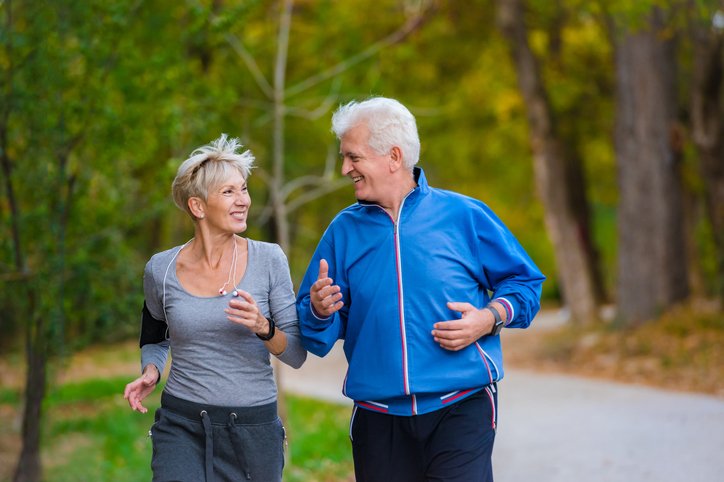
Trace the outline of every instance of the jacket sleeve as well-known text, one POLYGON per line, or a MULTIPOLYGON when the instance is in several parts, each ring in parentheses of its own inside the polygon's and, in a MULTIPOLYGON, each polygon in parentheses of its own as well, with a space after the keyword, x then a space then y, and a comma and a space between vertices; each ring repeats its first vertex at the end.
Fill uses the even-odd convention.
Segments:
POLYGON ((329 275, 333 280, 335 284, 339 284, 336 276, 342 276, 342 271, 335 261, 333 246, 327 237, 329 233, 325 233, 312 258, 300 286, 296 304, 303 344, 308 351, 318 356, 323 357, 331 350, 337 340, 344 338, 346 322, 346 317, 349 307, 349 294, 342 289, 342 301, 346 304, 343 308, 329 317, 325 318, 319 317, 313 310, 311 305, 310 292, 311 285, 317 280, 319 271, 319 263, 322 258, 329 262, 329 275))
POLYGON ((505 307, 508 314, 506 326, 521 328, 528 327, 540 308, 541 287, 545 277, 525 251, 515 237, 493 212, 486 206, 483 210, 483 216, 476 224, 479 257, 485 288, 492 292, 492 298, 501 302, 505 307))

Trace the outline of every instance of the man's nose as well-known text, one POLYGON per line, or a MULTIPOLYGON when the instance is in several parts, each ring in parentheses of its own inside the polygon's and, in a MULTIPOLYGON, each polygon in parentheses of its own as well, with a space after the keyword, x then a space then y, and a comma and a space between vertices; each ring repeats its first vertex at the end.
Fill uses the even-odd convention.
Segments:
POLYGON ((351 162, 347 157, 343 158, 341 168, 341 172, 342 176, 347 176, 352 169, 351 162))

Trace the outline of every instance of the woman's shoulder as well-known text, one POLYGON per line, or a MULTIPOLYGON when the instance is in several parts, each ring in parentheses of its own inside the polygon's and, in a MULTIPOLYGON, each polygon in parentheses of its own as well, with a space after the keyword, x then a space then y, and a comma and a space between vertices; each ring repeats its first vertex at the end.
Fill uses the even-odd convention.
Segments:
POLYGON ((158 252, 151 256, 146 265, 146 271, 156 272, 161 269, 165 269, 170 263, 178 254, 180 250, 184 245, 180 245, 163 251, 158 252))
POLYGON ((273 258, 286 257, 280 245, 276 243, 255 240, 248 238, 247 239, 250 251, 254 251, 256 255, 260 257, 273 258))

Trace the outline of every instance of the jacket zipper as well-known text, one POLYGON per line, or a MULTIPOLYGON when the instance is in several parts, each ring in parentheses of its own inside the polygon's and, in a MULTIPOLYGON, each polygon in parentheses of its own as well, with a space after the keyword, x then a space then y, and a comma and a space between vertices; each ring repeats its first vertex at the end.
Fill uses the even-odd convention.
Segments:
MULTIPOLYGON (((402 363, 403 387, 405 395, 411 395, 409 379, 407 342, 405 325, 404 304, 404 296, 402 278, 402 265, 399 234, 399 224, 404 204, 407 198, 414 190, 413 188, 403 199, 398 210, 396 221, 382 206, 377 205, 389 217, 393 224, 393 234, 395 249, 395 254, 399 307, 399 319, 402 347, 402 363)), ((417 415, 417 410, 416 397, 412 394, 411 401, 412 404, 411 409, 412 415, 417 415)))
MULTIPOLYGON (((395 253, 397 277, 399 308, 399 319, 402 347, 403 388, 406 395, 410 395, 408 360, 406 333, 404 309, 404 296, 402 280, 402 266, 399 236, 399 213, 398 220, 394 221, 394 233, 395 253)), ((401 205, 400 212, 402 207, 401 205)))

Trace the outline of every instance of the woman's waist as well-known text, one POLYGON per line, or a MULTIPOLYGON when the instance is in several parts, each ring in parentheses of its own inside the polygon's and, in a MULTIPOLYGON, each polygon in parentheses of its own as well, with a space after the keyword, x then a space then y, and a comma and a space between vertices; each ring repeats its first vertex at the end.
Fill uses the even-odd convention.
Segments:
POLYGON ((192 420, 199 420, 203 413, 208 414, 213 424, 225 424, 229 422, 229 418, 233 417, 235 423, 244 424, 259 424, 271 422, 277 420, 277 405, 276 400, 256 406, 238 406, 216 405, 179 398, 171 394, 164 390, 161 396, 161 407, 180 416, 192 420))
POLYGON ((277 390, 272 371, 252 374, 239 372, 196 374, 179 370, 172 366, 163 391, 178 398, 208 405, 241 407, 257 406, 276 401, 277 395, 277 390))

